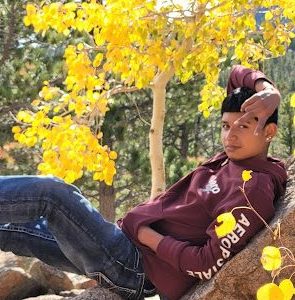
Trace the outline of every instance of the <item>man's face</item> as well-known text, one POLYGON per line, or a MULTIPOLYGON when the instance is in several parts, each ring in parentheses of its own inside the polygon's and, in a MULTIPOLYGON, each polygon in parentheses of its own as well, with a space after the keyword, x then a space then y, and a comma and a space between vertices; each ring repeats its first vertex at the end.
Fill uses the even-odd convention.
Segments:
POLYGON ((229 158, 233 160, 240 160, 252 157, 258 157, 265 158, 267 154, 267 141, 266 143, 267 132, 266 127, 257 134, 259 135, 253 135, 257 125, 257 122, 254 118, 247 122, 239 124, 233 123, 240 118, 244 113, 240 112, 225 112, 222 117, 222 121, 221 138, 224 150, 229 158))

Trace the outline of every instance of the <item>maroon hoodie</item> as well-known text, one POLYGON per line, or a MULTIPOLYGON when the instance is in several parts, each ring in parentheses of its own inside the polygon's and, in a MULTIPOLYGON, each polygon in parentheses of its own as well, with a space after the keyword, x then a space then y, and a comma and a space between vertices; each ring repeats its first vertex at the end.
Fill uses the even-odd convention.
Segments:
POLYGON ((199 280, 210 279, 230 257, 244 248, 246 244, 264 225, 254 212, 246 209, 237 209, 233 213, 237 221, 237 225, 232 233, 223 238, 219 239, 215 232, 216 220, 217 216, 225 212, 229 212, 234 207, 247 205, 246 200, 240 189, 243 183, 241 175, 243 170, 253 170, 252 179, 245 184, 246 193, 252 205, 256 210, 267 222, 274 216, 274 201, 283 194, 287 176, 283 164, 274 159, 270 158, 266 161, 258 158, 253 158, 234 162, 228 159, 225 153, 221 153, 183 178, 154 200, 139 205, 129 212, 122 221, 121 225, 124 232, 141 250, 143 255, 144 269, 148 277, 158 290, 170 300, 178 299, 199 280), (137 237, 139 227, 145 225, 150 227, 165 236, 158 246, 156 253, 139 242, 137 237))
MULTIPOLYGON (((232 161, 223 153, 216 156, 183 178, 153 200, 139 205, 130 211, 120 222, 123 231, 141 250, 143 257, 144 269, 150 281, 154 284, 161 294, 166 296, 170 300, 179 299, 186 291, 200 280, 209 279, 221 268, 228 259, 245 247, 246 244, 264 225, 254 212, 246 209, 238 209, 233 212, 238 222, 233 232, 220 239, 215 235, 216 217, 223 212, 229 212, 233 208, 239 206, 245 206, 247 202, 239 187, 244 183, 241 176, 243 170, 253 170, 252 179, 246 183, 246 193, 253 206, 267 222, 274 216, 274 202, 283 192, 287 176, 283 165, 277 160, 270 158, 266 161, 256 158, 252 158, 240 161, 232 161), (166 237, 159 244, 156 252, 141 244, 138 239, 138 230, 140 226, 149 226, 166 237)), ((238 86, 245 86, 254 89, 255 81, 261 78, 266 79, 263 73, 235 65, 231 73, 228 85, 228 93, 238 86)))

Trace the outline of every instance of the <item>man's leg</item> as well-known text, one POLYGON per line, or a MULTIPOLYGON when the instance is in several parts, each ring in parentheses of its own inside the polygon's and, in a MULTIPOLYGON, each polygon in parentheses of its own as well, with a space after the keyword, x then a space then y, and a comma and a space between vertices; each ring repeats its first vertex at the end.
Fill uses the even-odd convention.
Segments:
POLYGON ((100 215, 81 194, 77 188, 53 177, 31 176, 0 176, 0 223, 25 223, 35 221, 42 216, 48 221, 48 229, 56 241, 60 249, 73 265, 83 273, 92 278, 101 279, 114 287, 114 291, 125 293, 127 299, 139 299, 143 289, 144 275, 137 250, 117 226, 104 220, 100 215))
POLYGON ((19 256, 35 257, 48 264, 61 270, 78 274, 82 274, 83 273, 79 270, 70 262, 59 248, 55 239, 47 229, 47 222, 45 218, 41 218, 34 222, 19 224, 12 223, 0 224, 0 250, 5 251, 10 251, 19 256))

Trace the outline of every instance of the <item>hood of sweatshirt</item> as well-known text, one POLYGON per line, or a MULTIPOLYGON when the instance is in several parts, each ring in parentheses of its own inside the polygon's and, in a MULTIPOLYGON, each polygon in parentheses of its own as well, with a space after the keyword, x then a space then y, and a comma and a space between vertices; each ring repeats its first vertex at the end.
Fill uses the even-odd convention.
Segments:
POLYGON ((283 162, 276 158, 268 156, 266 160, 259 158, 254 157, 235 161, 228 158, 225 152, 221 152, 223 153, 219 153, 201 165, 209 168, 213 170, 217 169, 226 164, 230 164, 238 166, 247 170, 251 170, 257 172, 265 173, 271 176, 272 181, 275 186, 275 190, 276 200, 283 194, 286 187, 287 178, 287 174, 285 166, 283 162))

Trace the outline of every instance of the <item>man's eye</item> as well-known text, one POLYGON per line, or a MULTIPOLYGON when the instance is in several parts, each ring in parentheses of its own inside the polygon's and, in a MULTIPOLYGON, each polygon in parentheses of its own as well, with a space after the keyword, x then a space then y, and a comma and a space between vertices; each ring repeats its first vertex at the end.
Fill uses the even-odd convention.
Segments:
POLYGON ((239 125, 239 128, 244 129, 249 127, 245 125, 239 125))
POLYGON ((228 129, 230 127, 226 124, 223 124, 222 127, 224 129, 228 129))

